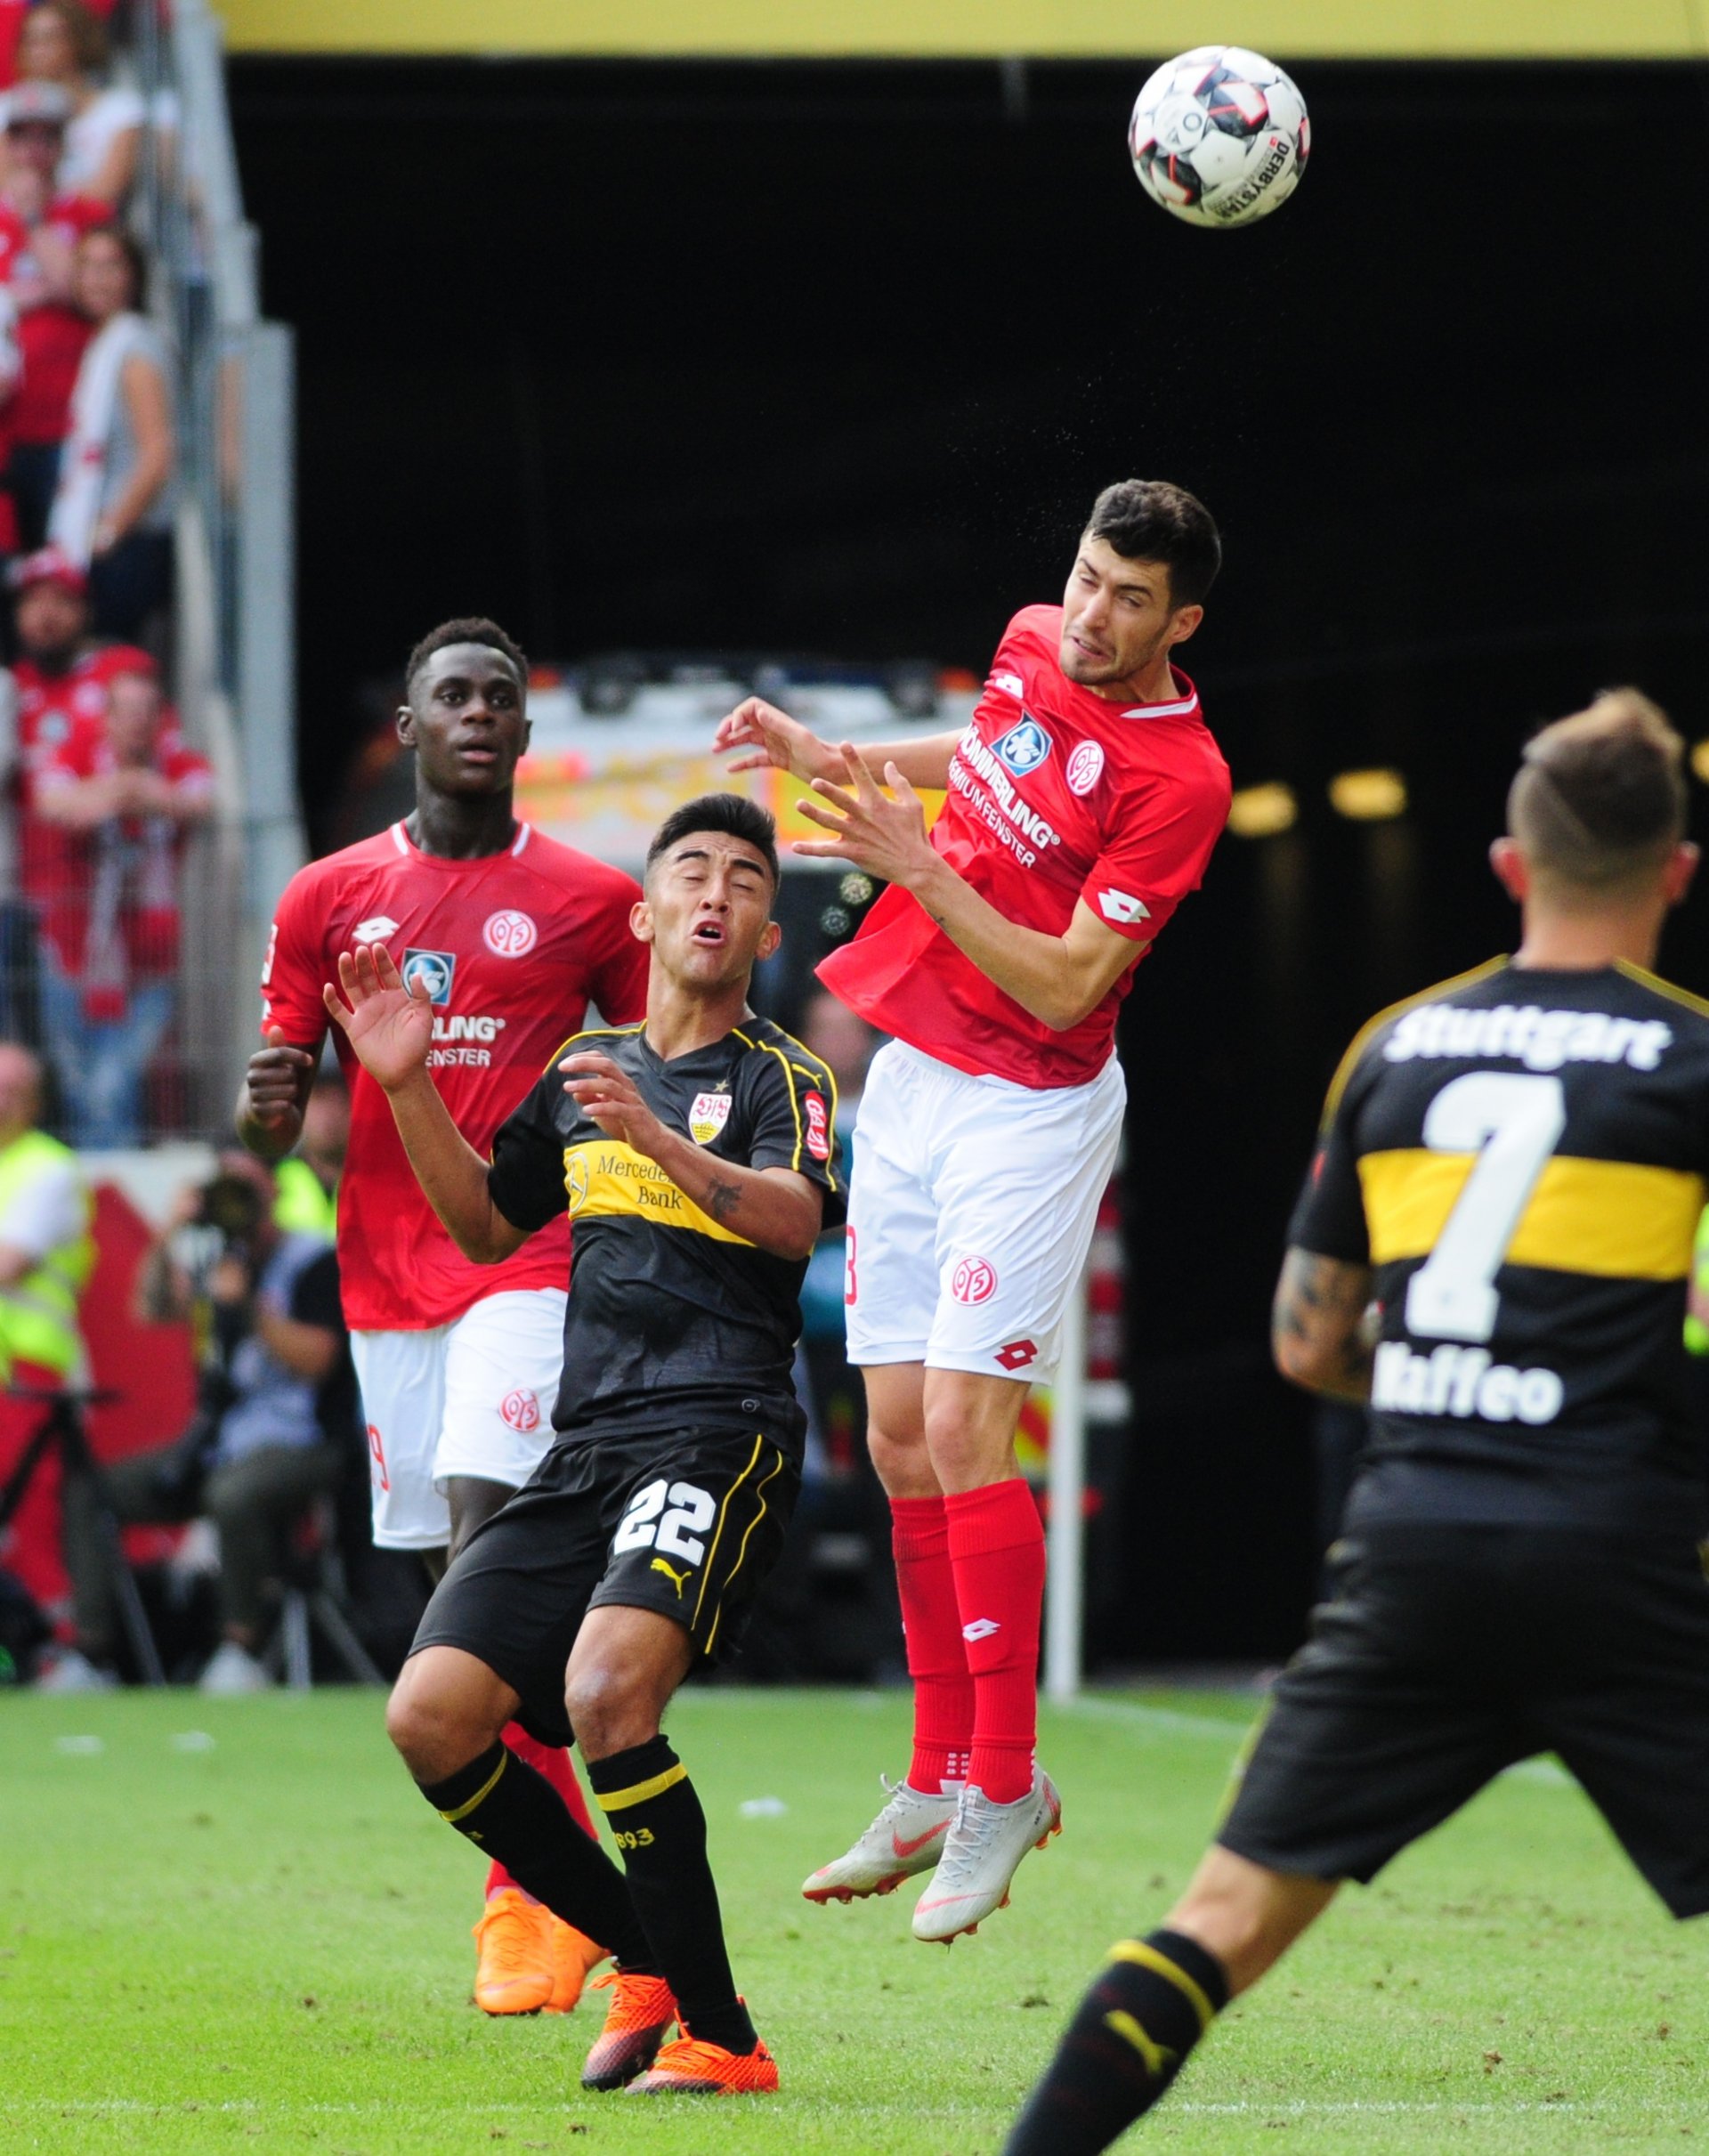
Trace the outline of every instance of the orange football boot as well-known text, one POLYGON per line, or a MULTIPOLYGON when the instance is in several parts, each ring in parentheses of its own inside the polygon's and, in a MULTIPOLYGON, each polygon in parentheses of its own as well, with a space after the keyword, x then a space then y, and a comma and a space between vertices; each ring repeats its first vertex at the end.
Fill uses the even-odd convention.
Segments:
POLYGON ((777 2093, 779 2079, 775 2061, 761 2041, 751 2055, 739 2055, 685 2034, 660 2049, 651 2069, 629 2084, 626 2093, 638 2095, 681 2094, 719 2095, 777 2093))
POLYGON ((587 2056, 580 2084, 592 2091, 620 2088, 652 2065, 668 2032, 676 2021, 676 2003, 664 1978, 615 1970, 595 1980, 592 1988, 612 1990, 604 2025, 587 2056))
POLYGON ((553 1998, 555 1978, 553 1926, 558 1923, 550 1911, 514 1888, 506 1888, 490 1898, 473 1931, 480 1949, 474 1992, 476 2004, 490 2015, 539 2013, 553 1998))
POLYGON ((551 2014, 566 2014, 573 2010, 580 1998, 587 1977, 599 1962, 606 1957, 607 1950, 577 1928, 553 1915, 551 1920, 554 1977, 554 1989, 544 2010, 551 2014))

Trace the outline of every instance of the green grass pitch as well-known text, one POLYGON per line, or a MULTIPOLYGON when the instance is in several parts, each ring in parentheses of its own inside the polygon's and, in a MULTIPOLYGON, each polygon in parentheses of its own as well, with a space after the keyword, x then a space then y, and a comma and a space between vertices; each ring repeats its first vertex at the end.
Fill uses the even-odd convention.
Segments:
MULTIPOLYGON (((706 1802, 737 1973, 783 2071, 781 2098, 715 2103, 585 2096, 576 2079, 595 2014, 491 2022, 469 2002, 480 1861, 412 1793, 383 1740, 377 1697, 337 1691, 221 1702, 180 1694, 0 1703, 0 2147, 8 2152, 314 2152, 316 2156, 473 2156, 474 2152, 989 2156, 1106 1944, 1158 1921, 1200 1849, 1250 1706, 1218 1694, 1101 1697, 1044 1716, 1041 1752, 1065 1792, 1065 1833, 1021 1868, 1011 1909, 946 1953, 907 1937, 911 1896, 820 1910, 798 1900, 798 1881, 871 1816, 879 1771, 904 1761, 905 1703, 893 1695, 693 1690, 676 1704, 670 1726, 706 1802)), ((1167 2103, 1128 2143, 1174 2152, 1670 2150, 1708 2136, 1709 2014, 1701 1938, 1667 1920, 1559 1771, 1541 1763, 1508 1777, 1365 1893, 1349 1892, 1291 1961, 1227 2017, 1167 2103)))

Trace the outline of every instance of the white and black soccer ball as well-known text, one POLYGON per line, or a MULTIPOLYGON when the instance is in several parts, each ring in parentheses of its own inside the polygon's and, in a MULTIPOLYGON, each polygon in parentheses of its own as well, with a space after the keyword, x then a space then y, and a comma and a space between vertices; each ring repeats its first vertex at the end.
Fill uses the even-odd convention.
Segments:
POLYGON ((1237 46, 1207 45, 1185 53, 1157 69, 1143 85, 1134 109, 1128 140, 1136 173, 1146 191, 1168 212, 1195 225, 1229 229, 1251 223, 1273 212, 1294 191, 1304 171, 1309 152, 1309 123, 1303 97, 1287 73, 1258 53, 1237 46))

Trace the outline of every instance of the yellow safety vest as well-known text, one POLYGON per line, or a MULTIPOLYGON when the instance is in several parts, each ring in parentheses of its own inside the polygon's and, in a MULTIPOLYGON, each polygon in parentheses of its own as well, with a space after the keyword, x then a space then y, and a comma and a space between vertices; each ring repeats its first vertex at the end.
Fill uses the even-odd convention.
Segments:
MULTIPOLYGON (((0 1377, 8 1374, 14 1359, 36 1364, 66 1377, 79 1368, 85 1358, 77 1321, 78 1301, 94 1265, 96 1252, 92 1232, 93 1204, 79 1177, 83 1227, 77 1236, 47 1253, 36 1268, 10 1287, 0 1287, 0 1377)), ((76 1161, 71 1150, 43 1132, 27 1131, 0 1150, 0 1219, 15 1196, 45 1168, 76 1161)))
MULTIPOLYGON (((1692 1283, 1700 1292, 1709 1290, 1709 1208, 1705 1208, 1699 1220, 1693 1253, 1692 1283)), ((1689 1352, 1696 1356, 1709 1356, 1709 1327, 1688 1310, 1684 1328, 1685 1344, 1689 1352)))
POLYGON ((336 1194, 326 1192, 312 1168, 301 1158, 288 1158, 274 1169, 278 1194, 273 1213, 274 1223, 283 1231, 311 1234, 329 1240, 335 1239, 336 1225, 336 1194))

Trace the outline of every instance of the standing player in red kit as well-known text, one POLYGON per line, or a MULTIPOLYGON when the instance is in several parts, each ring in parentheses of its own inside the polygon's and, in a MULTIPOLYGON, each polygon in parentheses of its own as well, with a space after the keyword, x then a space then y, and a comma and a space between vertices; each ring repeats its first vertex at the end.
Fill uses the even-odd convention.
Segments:
POLYGON ((893 1041, 874 1058, 859 1113, 847 1243, 848 1350, 866 1381, 871 1455, 891 1502, 895 1554, 916 1709, 913 1758, 872 1827, 803 1886, 816 1902, 889 1893, 911 1874, 935 1868, 913 1912, 914 1936, 948 1943, 1002 1904, 1023 1855, 1058 1829, 1057 1792, 1035 1763, 1036 1678, 1046 1551, 1037 1507, 1015 1461, 1014 1439, 1028 1386, 1055 1367, 1065 1308, 1084 1263, 1120 1136, 1126 1092, 1113 1036, 1135 964, 1202 876, 1228 811, 1228 772, 1171 652, 1197 628, 1221 555, 1215 523, 1195 497, 1165 482, 1125 481, 1097 497, 1060 605, 1026 607, 1009 624, 967 730, 860 752, 826 743, 757 699, 724 721, 716 745, 756 750, 732 767, 787 766, 822 797, 805 810, 834 836, 794 850, 848 860, 890 883, 857 936, 821 966, 820 979, 893 1041), (945 806, 929 834, 915 787, 947 789, 945 806))
MULTIPOLYGON (((294 1146, 328 1024, 322 985, 337 978, 337 954, 360 942, 385 947, 407 985, 420 983, 435 1009, 430 1066, 457 1127, 482 1153, 555 1049, 581 1028, 589 1001, 611 1022, 641 1017, 646 1002, 647 951, 628 928, 639 887, 627 875, 541 836, 514 815, 514 769, 528 742, 525 657, 496 623, 470 618, 438 627, 410 654, 397 733, 416 757, 417 809, 383 833, 311 864, 292 879, 279 904, 263 978, 266 1046, 251 1058, 236 1118, 243 1143, 271 1162, 294 1146)), ((435 1577, 471 1532, 529 1479, 552 1439, 548 1410, 559 1386, 570 1248, 567 1220, 539 1233, 502 1267, 478 1267, 462 1256, 419 1191, 383 1092, 359 1066, 342 1030, 333 1036, 351 1090, 351 1134, 336 1223, 344 1301, 369 1432, 377 1546, 422 1552, 435 1577)), ((603 1949, 551 1916, 495 1864, 490 1875, 474 1996, 490 2014, 569 2009, 603 1949)), ((594 1832, 568 1757, 511 1725, 506 1740, 550 1779, 586 1831, 594 1832)))

